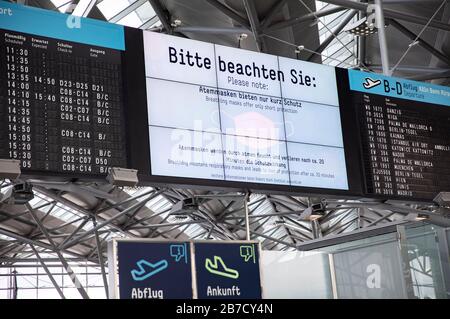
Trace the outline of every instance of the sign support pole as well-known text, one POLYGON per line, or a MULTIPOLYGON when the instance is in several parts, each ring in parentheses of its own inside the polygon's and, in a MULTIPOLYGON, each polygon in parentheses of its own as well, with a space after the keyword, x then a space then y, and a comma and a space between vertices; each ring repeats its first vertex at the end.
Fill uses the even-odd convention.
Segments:
POLYGON ((376 22, 378 30, 380 50, 381 59, 382 63, 383 74, 390 77, 389 61, 387 43, 385 29, 385 24, 382 0, 375 0, 376 10, 376 22))
POLYGON ((249 241, 250 241, 250 230, 249 213, 248 202, 249 200, 250 192, 247 191, 244 197, 244 207, 245 215, 246 233, 246 240, 249 241))

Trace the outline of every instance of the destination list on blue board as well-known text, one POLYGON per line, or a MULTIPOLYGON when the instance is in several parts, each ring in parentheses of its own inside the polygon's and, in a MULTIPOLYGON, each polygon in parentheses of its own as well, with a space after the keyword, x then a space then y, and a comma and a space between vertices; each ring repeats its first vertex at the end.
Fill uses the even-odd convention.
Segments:
POLYGON ((377 195, 407 197, 421 199, 433 199, 439 192, 450 189, 450 107, 435 105, 365 93, 354 93, 354 99, 359 111, 363 136, 363 146, 367 180, 368 192, 377 195))
POLYGON ((19 160, 23 170, 48 171, 67 173, 96 174, 106 174, 110 166, 126 167, 126 160, 122 103, 121 51, 21 33, 0 30, 0 117, 2 121, 0 128, 0 140, 2 147, 0 151, 0 158, 19 160))

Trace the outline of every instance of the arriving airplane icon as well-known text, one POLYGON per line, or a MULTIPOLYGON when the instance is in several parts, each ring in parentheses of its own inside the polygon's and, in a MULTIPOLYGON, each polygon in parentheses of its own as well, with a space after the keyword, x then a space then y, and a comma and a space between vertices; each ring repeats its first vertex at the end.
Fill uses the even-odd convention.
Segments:
POLYGON ((131 271, 132 278, 136 281, 142 281, 162 271, 168 267, 168 263, 167 260, 162 260, 154 264, 142 259, 143 260, 139 260, 136 264, 139 269, 135 269, 131 271))
POLYGON ((214 261, 210 260, 212 259, 206 258, 205 263, 205 268, 211 273, 216 275, 233 279, 235 279, 239 278, 239 272, 236 270, 227 267, 224 262, 222 258, 218 256, 214 256, 214 261))
POLYGON ((363 85, 365 89, 371 89, 381 84, 381 80, 374 80, 370 78, 367 77, 365 80, 366 81, 363 85))

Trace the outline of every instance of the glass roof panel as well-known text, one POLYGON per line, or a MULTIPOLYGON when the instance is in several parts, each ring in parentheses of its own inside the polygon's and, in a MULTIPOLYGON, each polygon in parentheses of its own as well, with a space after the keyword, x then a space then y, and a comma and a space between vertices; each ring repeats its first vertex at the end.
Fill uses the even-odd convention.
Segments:
POLYGON ((153 8, 150 4, 149 2, 146 2, 138 8, 136 9, 136 13, 143 22, 145 22, 149 20, 155 16, 156 14, 153 8))
POLYGON ((51 0, 51 1, 60 12, 66 12, 66 11, 70 5, 72 1, 70 0, 51 0))
POLYGON ((99 9, 108 21, 110 19, 128 7, 133 1, 127 0, 104 0, 97 4, 98 9, 99 9))
POLYGON ((76 6, 76 7, 72 14, 76 16, 83 16, 84 12, 85 13, 89 6, 91 2, 91 0, 80 0, 76 6))
POLYGON ((139 17, 136 12, 132 12, 125 17, 116 23, 123 25, 136 28, 140 27, 143 23, 141 19, 139 17))
MULTIPOLYGON (((339 65, 347 68, 358 64, 357 57, 357 38, 351 34, 341 32, 328 46, 322 53, 322 63, 333 66, 339 65), (349 58, 353 56, 353 60, 349 58), (327 57, 333 57, 331 59, 327 57)), ((346 11, 342 11, 319 18, 320 23, 318 24, 319 29, 320 43, 323 43, 331 34, 329 30, 333 31, 341 22, 347 16, 348 12, 346 11)), ((336 5, 325 3, 320 1, 316 1, 316 7, 317 11, 334 8, 336 5)), ((359 16, 355 15, 351 22, 357 20, 359 16)))

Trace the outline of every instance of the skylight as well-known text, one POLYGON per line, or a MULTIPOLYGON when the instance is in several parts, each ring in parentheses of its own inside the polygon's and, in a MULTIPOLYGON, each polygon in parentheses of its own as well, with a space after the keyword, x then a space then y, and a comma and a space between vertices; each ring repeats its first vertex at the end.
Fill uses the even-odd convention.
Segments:
POLYGON ((129 6, 134 1, 124 0, 102 0, 97 6, 99 10, 100 10, 107 20, 111 20, 110 19, 118 14, 129 6))
POLYGON ((84 15, 88 9, 89 5, 90 5, 92 0, 80 0, 76 6, 76 7, 72 14, 76 16, 84 16, 84 15))
MULTIPOLYGON (((322 53, 322 63, 327 65, 345 67, 347 68, 358 64, 357 58, 357 42, 355 36, 342 31, 327 47, 322 53)), ((342 12, 338 12, 325 16, 319 18, 320 23, 318 25, 319 29, 320 43, 323 43, 331 34, 330 30, 333 31, 348 14, 345 10, 342 12), (327 28, 323 25, 326 24, 327 28)), ((335 5, 326 3, 320 1, 316 1, 316 9, 317 11, 330 9, 336 7, 335 5)), ((358 17, 356 14, 352 21, 356 21, 358 17)))
POLYGON ((60 12, 66 12, 70 5, 72 1, 70 0, 51 0, 51 1, 60 12))

